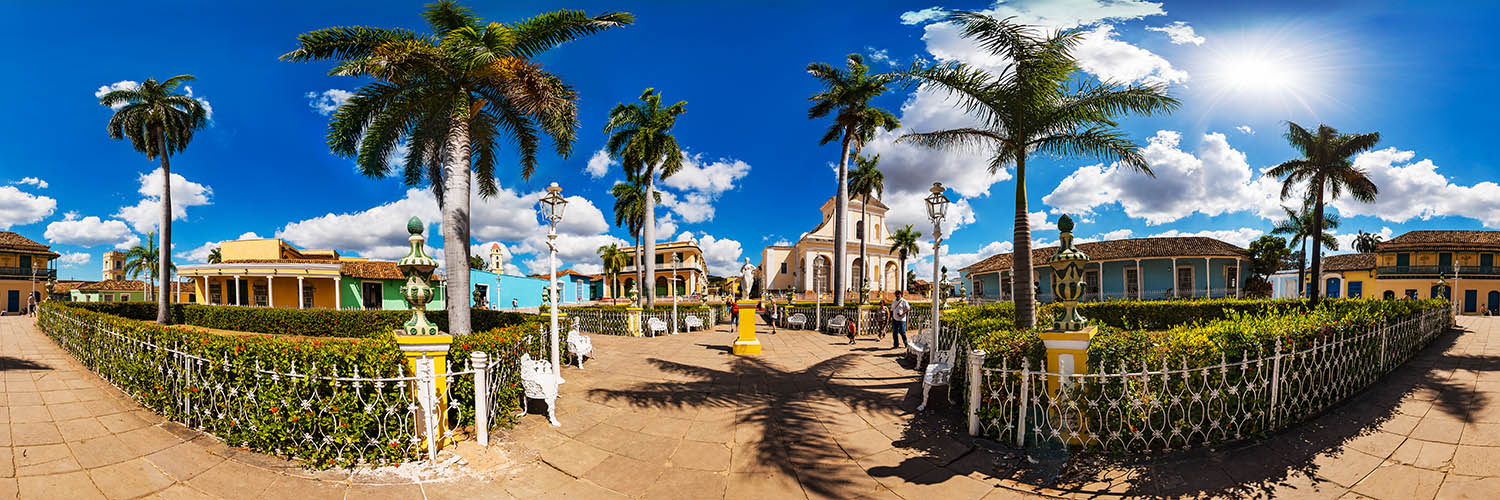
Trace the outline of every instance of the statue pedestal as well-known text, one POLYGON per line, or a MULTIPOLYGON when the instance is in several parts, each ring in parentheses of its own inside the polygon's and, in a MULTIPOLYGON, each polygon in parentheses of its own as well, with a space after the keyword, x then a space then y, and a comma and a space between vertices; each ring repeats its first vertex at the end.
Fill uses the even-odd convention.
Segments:
MULTIPOLYGON (((1058 377, 1047 377, 1047 386, 1048 394, 1055 399, 1065 386, 1072 383, 1067 379, 1073 375, 1090 373, 1088 349, 1097 330, 1096 326, 1091 325, 1076 331, 1063 331, 1051 330, 1042 332, 1038 335, 1043 342, 1046 350, 1046 372, 1060 374, 1058 377)), ((1064 431, 1063 436, 1073 444, 1081 444, 1079 439, 1070 437, 1068 431, 1076 431, 1081 435, 1086 430, 1085 421, 1076 414, 1070 415, 1053 415, 1055 427, 1064 431)))
POLYGON ((755 321, 759 300, 737 300, 736 304, 738 308, 738 337, 732 348, 732 354, 739 355, 761 354, 761 345, 755 334, 755 321))
POLYGON ((430 439, 423 443, 431 457, 437 450, 447 443, 438 438, 446 427, 445 419, 447 412, 442 410, 448 407, 446 382, 448 377, 440 376, 447 373, 447 358, 452 341, 452 335, 407 335, 398 331, 394 338, 403 354, 405 364, 417 379, 411 388, 415 400, 425 411, 419 412, 416 417, 417 430, 430 439), (429 415, 437 419, 431 422, 425 421, 429 415))

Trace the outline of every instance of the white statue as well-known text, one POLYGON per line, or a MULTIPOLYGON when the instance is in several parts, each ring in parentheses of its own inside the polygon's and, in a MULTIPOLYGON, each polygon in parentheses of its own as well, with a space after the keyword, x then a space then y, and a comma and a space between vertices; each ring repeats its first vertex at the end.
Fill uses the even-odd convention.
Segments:
POLYGON ((750 299, 750 290, 753 284, 756 267, 750 263, 749 257, 745 257, 745 262, 741 269, 742 297, 744 299, 750 299))

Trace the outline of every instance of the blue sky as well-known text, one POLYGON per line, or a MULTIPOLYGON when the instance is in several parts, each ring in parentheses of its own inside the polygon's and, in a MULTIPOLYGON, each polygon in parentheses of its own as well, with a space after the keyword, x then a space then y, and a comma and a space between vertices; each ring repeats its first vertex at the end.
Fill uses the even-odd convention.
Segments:
MULTIPOLYGON (((931 7, 983 10, 1052 28, 1077 28, 1088 32, 1078 54, 1088 74, 1117 81, 1165 82, 1184 105, 1171 116, 1127 119, 1121 126, 1142 146, 1158 176, 1153 180, 1086 158, 1035 158, 1027 172, 1035 239, 1044 244, 1057 240, 1051 224, 1065 211, 1082 220, 1077 233, 1089 239, 1202 233, 1242 245, 1268 230, 1279 213, 1275 182, 1259 170, 1294 157, 1281 135, 1285 121, 1383 133, 1380 147, 1357 160, 1378 182, 1382 198, 1373 206, 1340 201, 1344 238, 1360 229, 1389 237, 1420 228, 1500 229, 1500 168, 1488 148, 1497 105, 1486 92, 1500 71, 1489 48, 1497 38, 1485 23, 1499 13, 1493 4, 1354 2, 1269 2, 1011 1, 994 3, 863 3, 859 9, 794 2, 709 3, 575 2, 568 8, 632 11, 637 24, 562 46, 540 62, 576 86, 581 94, 580 135, 571 158, 546 157, 529 182, 513 166, 500 171, 501 195, 475 202, 473 246, 502 243, 522 273, 544 269, 543 227, 534 212, 537 192, 555 180, 573 200, 561 231, 564 264, 597 271, 594 247, 630 236, 612 225, 610 186, 622 174, 597 154, 605 139, 601 129, 608 108, 654 86, 669 99, 689 101, 676 135, 693 160, 683 174, 667 181, 663 239, 696 238, 720 275, 767 244, 796 239, 818 223, 818 205, 832 193, 837 147, 816 144, 828 121, 806 119, 807 97, 819 89, 802 68, 813 60, 840 64, 845 53, 862 52, 878 70, 904 66, 919 58, 996 65, 928 12, 931 7)), ((104 133, 110 110, 96 104, 99 88, 185 73, 195 74, 192 93, 212 106, 212 123, 173 164, 180 215, 173 225, 178 262, 196 262, 217 242, 246 236, 283 237, 296 245, 388 259, 403 254, 405 218, 416 214, 437 225, 432 197, 392 179, 366 179, 324 145, 328 107, 364 82, 325 75, 329 65, 278 62, 301 32, 341 24, 423 29, 420 2, 165 2, 158 8, 109 10, 79 2, 0 4, 0 42, 21 49, 0 61, 0 91, 11 96, 0 132, 0 227, 51 245, 65 255, 64 278, 98 279, 99 253, 137 241, 154 222, 154 164, 104 133), (70 20, 61 32, 50 19, 70 20)), ((985 174, 983 152, 935 152, 894 143, 895 134, 878 137, 866 152, 882 154, 892 219, 931 232, 918 200, 933 180, 954 187, 946 262, 955 268, 1010 247, 1015 184, 1009 173, 985 174)), ((967 120, 938 95, 897 88, 878 100, 914 131, 961 125, 967 120)), ((507 22, 560 6, 551 2, 468 2, 486 19, 507 22)), ((925 277, 931 268, 926 254, 912 266, 925 277)))

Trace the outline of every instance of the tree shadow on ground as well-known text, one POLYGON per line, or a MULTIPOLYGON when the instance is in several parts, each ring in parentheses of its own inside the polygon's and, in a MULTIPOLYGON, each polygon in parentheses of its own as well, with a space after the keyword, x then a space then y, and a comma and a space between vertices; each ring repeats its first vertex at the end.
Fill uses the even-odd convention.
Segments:
POLYGON ((25 359, 6 356, 0 356, 0 371, 23 370, 51 370, 52 368, 48 365, 34 361, 25 359))
MULTIPOLYGON (((1416 418, 1401 414, 1403 401, 1411 396, 1419 407, 1430 399, 1433 410, 1460 418, 1493 402, 1475 390, 1474 382, 1456 382, 1449 378, 1455 369, 1500 372, 1500 357, 1447 354, 1466 330, 1457 326, 1440 335, 1411 359, 1361 391, 1302 422, 1263 439, 1134 459, 1092 454, 1072 454, 1060 449, 996 450, 993 474, 1025 485, 1052 488, 1083 496, 1270 498, 1294 489, 1315 489, 1322 480, 1313 478, 1323 464, 1343 459, 1353 441, 1369 436, 1386 424, 1405 425, 1392 420, 1403 417, 1414 427, 1416 418)), ((1326 487, 1341 489, 1330 483, 1326 487)))

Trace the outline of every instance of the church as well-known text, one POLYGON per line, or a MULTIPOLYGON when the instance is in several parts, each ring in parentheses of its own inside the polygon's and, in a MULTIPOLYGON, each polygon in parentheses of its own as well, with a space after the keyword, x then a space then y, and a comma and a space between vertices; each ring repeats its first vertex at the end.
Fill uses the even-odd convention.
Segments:
MULTIPOLYGON (((845 261, 841 264, 848 279, 845 284, 846 295, 851 301, 858 300, 859 284, 867 276, 871 300, 890 299, 900 286, 903 273, 898 255, 892 251, 886 215, 889 207, 872 197, 867 208, 861 198, 851 196, 847 210, 847 249, 845 261), (870 229, 866 247, 868 264, 860 259, 860 237, 864 232, 866 222, 870 229)), ((792 245, 773 245, 763 248, 759 270, 763 270, 768 292, 779 294, 794 290, 799 298, 812 299, 814 291, 832 294, 835 233, 834 214, 835 199, 831 197, 820 208, 822 222, 792 245)))

